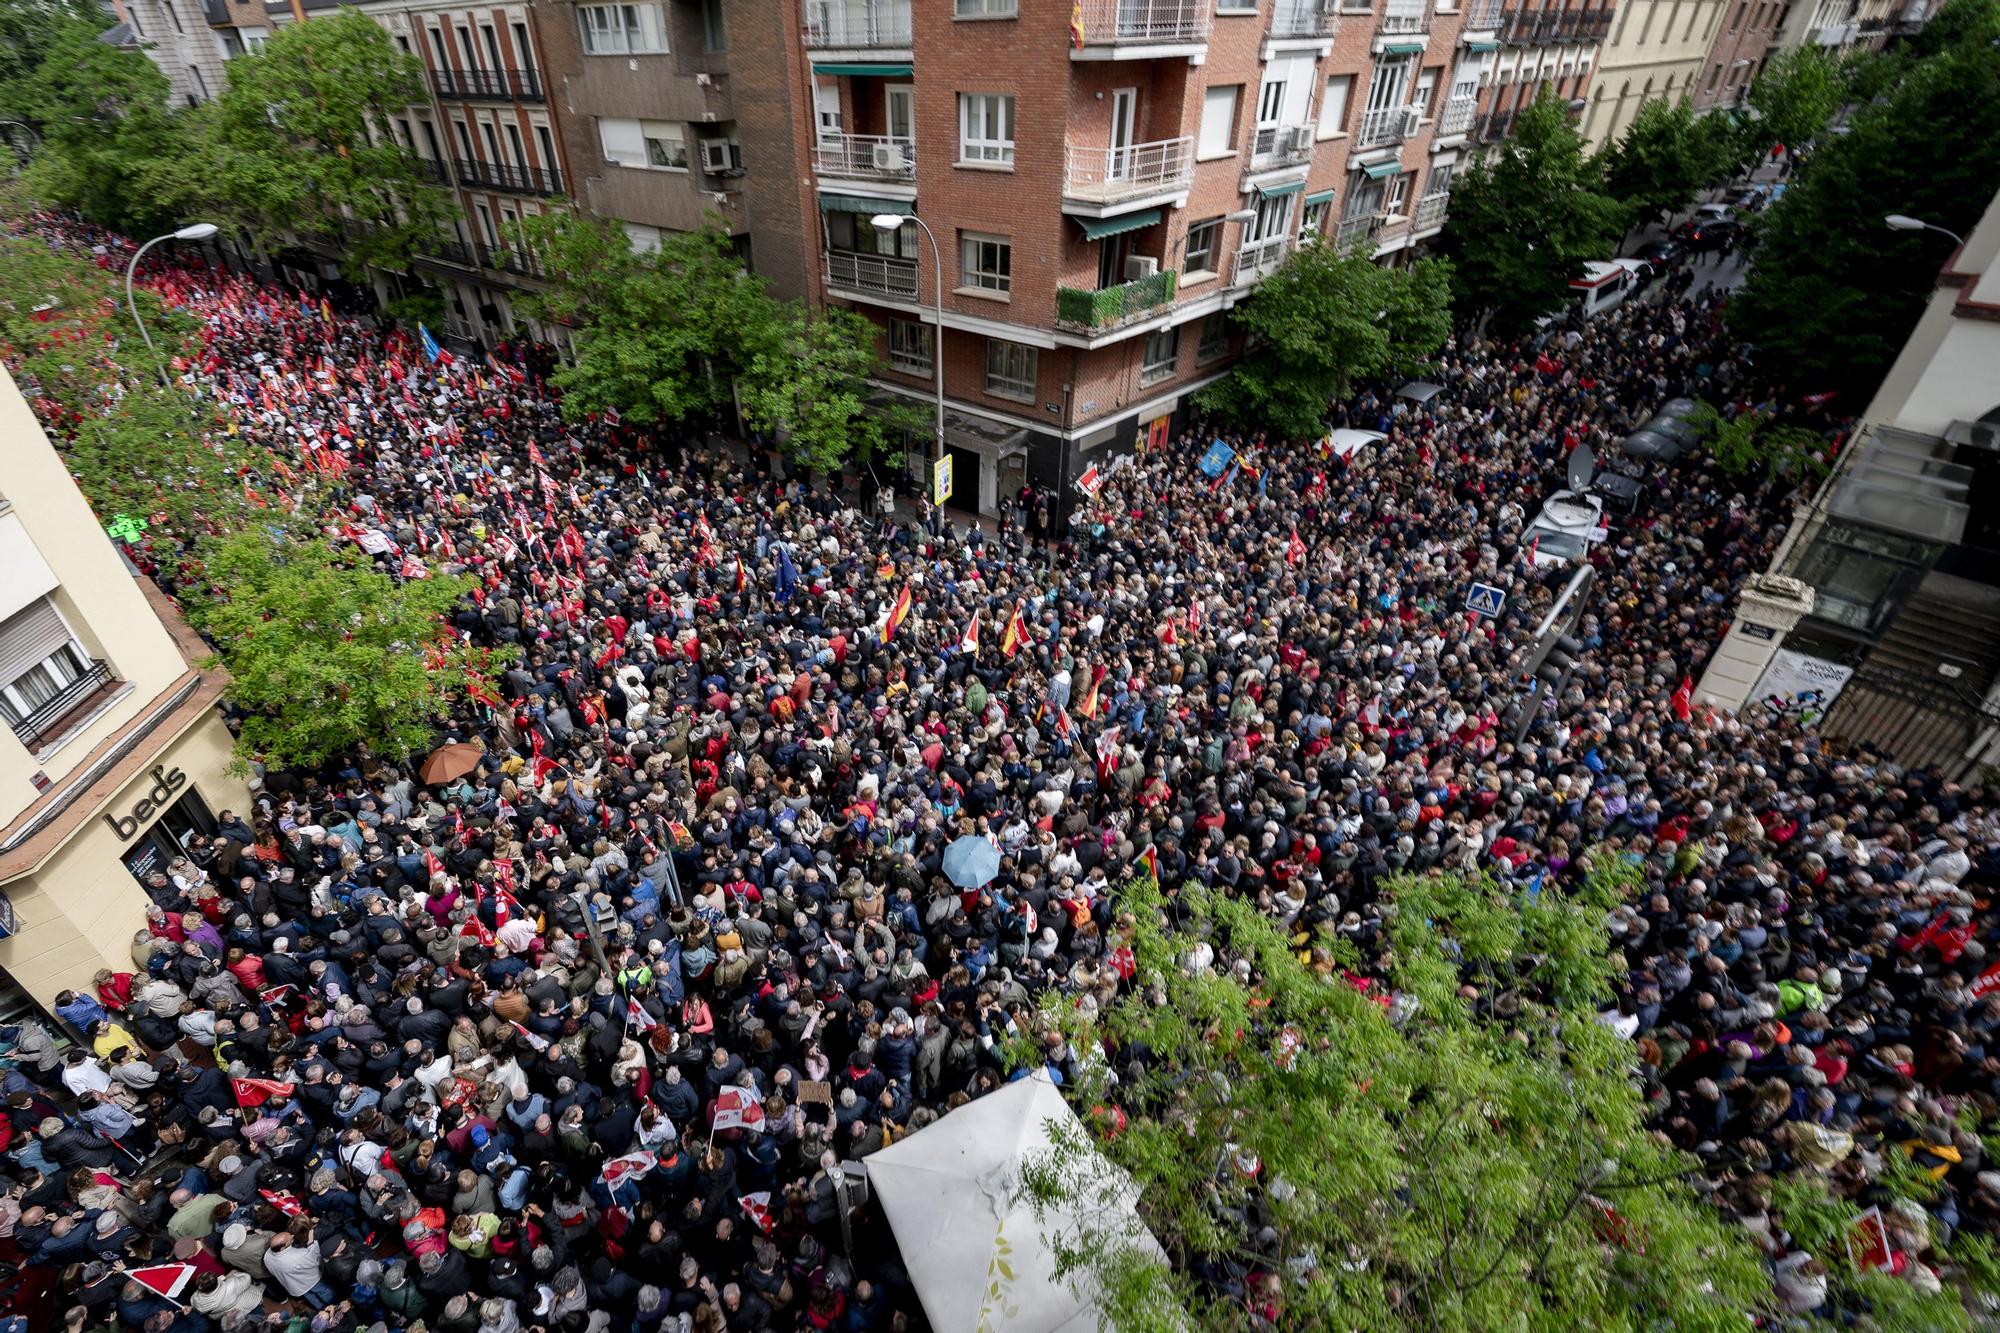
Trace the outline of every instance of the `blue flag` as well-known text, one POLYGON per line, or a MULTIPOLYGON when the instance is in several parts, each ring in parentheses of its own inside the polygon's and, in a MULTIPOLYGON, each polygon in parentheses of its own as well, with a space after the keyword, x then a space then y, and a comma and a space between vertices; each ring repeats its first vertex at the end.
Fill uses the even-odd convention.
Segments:
POLYGON ((798 575, 787 546, 781 544, 777 548, 777 562, 774 594, 778 603, 787 603, 795 591, 798 584, 798 575))
POLYGON ((1212 478, 1220 476, 1235 457, 1235 451, 1222 440, 1216 439, 1202 457, 1199 465, 1204 474, 1212 478))
POLYGON ((420 340, 424 353, 430 361, 435 362, 439 360, 443 352, 437 341, 424 324, 420 322, 419 327, 420 340))

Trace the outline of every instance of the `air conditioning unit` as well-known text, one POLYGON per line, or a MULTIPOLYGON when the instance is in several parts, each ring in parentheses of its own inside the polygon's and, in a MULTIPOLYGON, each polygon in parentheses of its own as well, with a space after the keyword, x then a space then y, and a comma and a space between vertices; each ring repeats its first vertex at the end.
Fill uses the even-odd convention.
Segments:
POLYGON ((1130 256, 1124 260, 1124 278, 1128 283, 1154 277, 1160 268, 1158 258, 1143 256, 1130 256))
POLYGON ((734 141, 723 139, 705 139, 700 141, 701 162, 703 171, 715 175, 741 174, 739 147, 734 141))
POLYGON ((1314 144, 1315 128, 1311 126, 1298 126, 1287 130, 1285 148, 1288 153, 1311 153, 1314 144))
POLYGON ((904 170, 909 164, 905 146, 898 142, 875 143, 872 147, 872 165, 874 170, 882 172, 894 172, 904 170))
POLYGON ((1406 138, 1413 136, 1419 131, 1423 118, 1423 107, 1412 105, 1404 108, 1401 129, 1402 136, 1406 138))

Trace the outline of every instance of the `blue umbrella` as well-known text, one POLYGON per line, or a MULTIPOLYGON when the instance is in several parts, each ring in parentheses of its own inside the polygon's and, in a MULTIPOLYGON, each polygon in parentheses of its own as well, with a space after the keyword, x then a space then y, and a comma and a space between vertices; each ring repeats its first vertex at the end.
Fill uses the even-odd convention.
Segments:
POLYGON ((999 868, 1000 854, 997 848, 985 837, 969 835, 956 840, 945 848, 941 866, 948 879, 960 888, 974 890, 981 888, 993 879, 999 868))

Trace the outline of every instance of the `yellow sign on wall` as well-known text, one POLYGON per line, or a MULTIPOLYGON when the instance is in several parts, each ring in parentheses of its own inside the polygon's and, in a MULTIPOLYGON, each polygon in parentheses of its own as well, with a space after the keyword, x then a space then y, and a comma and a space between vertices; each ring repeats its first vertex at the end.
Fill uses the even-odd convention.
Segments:
POLYGON ((933 475, 934 505, 942 506, 953 494, 954 480, 953 457, 947 454, 935 461, 933 475))

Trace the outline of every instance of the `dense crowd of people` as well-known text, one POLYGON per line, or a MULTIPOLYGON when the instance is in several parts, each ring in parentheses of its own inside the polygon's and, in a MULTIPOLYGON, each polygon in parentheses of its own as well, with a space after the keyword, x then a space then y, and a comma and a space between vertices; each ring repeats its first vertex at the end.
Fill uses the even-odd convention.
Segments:
MULTIPOLYGON (((1630 1037, 1658 1128, 1705 1161, 1716 1202, 1756 1235, 1790 1311, 1827 1305, 1826 1257, 1799 1249, 1772 1203, 1775 1178, 1816 1171, 1863 1208, 1899 1159, 1945 1183, 1885 1213, 1897 1273, 1934 1284, 1934 1246, 2000 1222, 2000 1178, 1956 1113, 1995 1105, 2000 997, 1978 988, 2000 832, 1986 797, 1779 721, 1709 715, 1677 691, 1724 632, 1739 580, 1766 565, 1788 506, 1783 482, 1733 482, 1691 459, 1648 475, 1643 508, 1596 549, 1580 666, 1521 743, 1503 723, 1511 655, 1563 576, 1536 568, 1521 533, 1580 442, 1604 451, 1669 396, 1786 409, 1728 344, 1718 302, 1680 287, 1524 343, 1453 341, 1425 404, 1365 391, 1330 418, 1387 435, 1347 459, 1305 443, 1230 437, 1239 465, 1209 476, 1206 431, 1121 463, 1061 526, 912 521, 770 473, 726 448, 564 420, 527 352, 435 360, 413 341, 239 276, 163 259, 148 280, 204 328, 185 383, 227 407, 245 438, 338 482, 347 510, 333 531, 402 576, 414 560, 479 580, 456 625, 472 643, 517 650, 493 698, 467 698, 446 736, 479 747, 472 770, 438 783, 364 753, 322 772, 262 771, 254 799, 144 887, 151 906, 128 969, 79 978, 56 1006, 64 1033, 24 1023, 9 1047, 0 1256, 60 1279, 46 1328, 240 1329, 297 1318, 314 1333, 415 1326, 450 1332, 920 1328, 924 1315, 879 1215, 847 1227, 843 1168, 1018 1075, 1003 1052, 1050 990, 1095 1004, 1131 979, 1119 942, 1120 886, 1146 866, 1241 897, 1294 928, 1372 939, 1384 885, 1398 873, 1466 869, 1558 893, 1594 848, 1623 854, 1647 888, 1606 922, 1631 978, 1608 1022, 1630 1037), (971 833, 1002 852, 992 879, 967 889, 943 874, 944 847, 971 833), (171 1298, 129 1275, 168 1262, 196 1270, 171 1298), (1497 621, 1463 609, 1474 580, 1508 591, 1497 621)), ((18 223, 59 247, 123 264, 126 243, 65 218, 18 223)), ((1250 1275, 1216 1270, 1216 1299, 1243 1304, 1250 1275)), ((180 552, 137 551, 170 584, 180 552)), ((1087 1056, 1054 1044, 1058 1078, 1087 1056)))

